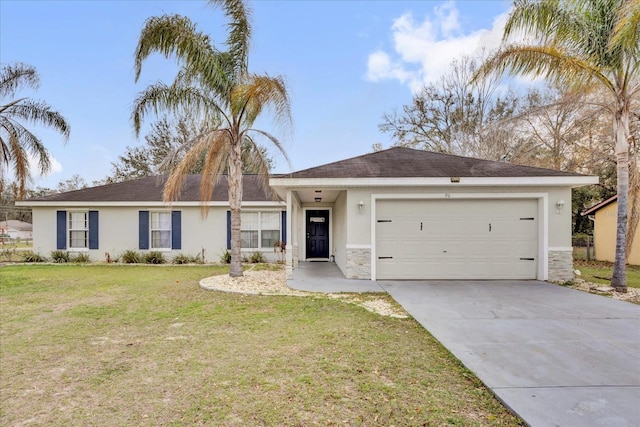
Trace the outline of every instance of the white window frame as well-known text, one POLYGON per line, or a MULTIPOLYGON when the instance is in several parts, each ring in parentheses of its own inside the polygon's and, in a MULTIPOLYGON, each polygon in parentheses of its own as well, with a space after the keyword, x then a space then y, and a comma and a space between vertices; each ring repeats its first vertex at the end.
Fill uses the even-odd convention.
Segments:
MULTIPOLYGON (((165 210, 156 210, 154 211, 149 211, 149 251, 172 251, 172 212, 165 210), (154 240, 153 236, 154 232, 164 232, 169 231, 168 246, 154 247, 154 240), (164 214, 168 215, 168 228, 153 228, 154 221, 153 220, 154 215, 160 215, 164 214)), ((159 219, 158 224, 162 223, 159 219)))
POLYGON ((251 214, 258 213, 258 226, 257 230, 251 229, 252 230, 243 229, 245 222, 241 220, 241 236, 243 231, 257 231, 258 235, 258 247, 246 247, 242 246, 241 250, 245 252, 261 251, 268 250, 273 250, 273 246, 262 246, 263 240, 263 231, 274 231, 274 229, 263 229, 262 214, 278 214, 278 236, 277 240, 280 241, 282 240, 282 211, 278 210, 249 210, 241 212, 241 214, 251 214))
POLYGON ((68 249, 74 251, 89 251, 89 211, 67 211, 67 233, 68 249), (85 232, 85 242, 84 246, 75 246, 72 244, 74 240, 72 237, 73 232, 85 232), (74 228, 72 218, 75 214, 84 214, 84 227, 80 228, 74 228))

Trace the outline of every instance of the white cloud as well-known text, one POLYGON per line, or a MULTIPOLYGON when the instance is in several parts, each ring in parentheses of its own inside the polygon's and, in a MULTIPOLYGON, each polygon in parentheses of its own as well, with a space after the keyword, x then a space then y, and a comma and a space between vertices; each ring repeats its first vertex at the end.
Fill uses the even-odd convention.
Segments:
POLYGON ((391 27, 393 42, 393 52, 377 51, 369 55, 367 79, 374 82, 395 79, 406 85, 415 93, 426 84, 437 81, 449 68, 452 61, 464 55, 475 55, 483 49, 493 50, 500 45, 507 14, 503 14, 495 18, 490 28, 481 29, 465 33, 461 27, 459 20, 459 12, 453 2, 449 2, 434 8, 432 16, 426 16, 423 21, 417 21, 411 12, 406 13, 397 18, 391 27))
POLYGON ((404 83, 408 80, 413 78, 412 73, 404 70, 401 64, 397 63, 396 64, 392 63, 390 56, 386 53, 382 51, 376 51, 369 56, 368 65, 367 78, 372 81, 378 81, 388 79, 396 79, 403 83, 404 83))
POLYGON ((451 1, 444 4, 440 7, 437 7, 433 10, 440 21, 440 25, 441 33, 446 36, 450 36, 453 32, 460 29, 460 26, 458 20, 458 11, 455 7, 454 3, 451 1))

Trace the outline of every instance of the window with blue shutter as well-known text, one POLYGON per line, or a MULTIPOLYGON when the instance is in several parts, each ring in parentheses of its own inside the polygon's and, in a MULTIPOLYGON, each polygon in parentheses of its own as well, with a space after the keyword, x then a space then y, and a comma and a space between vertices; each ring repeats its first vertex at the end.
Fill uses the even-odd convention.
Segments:
POLYGON ((287 240, 286 215, 287 215, 286 211, 282 211, 281 214, 281 234, 282 238, 281 239, 282 243, 286 245, 287 240))
POLYGON ((181 211, 172 211, 171 216, 172 240, 172 244, 171 249, 181 249, 181 211))
POLYGON ((56 248, 59 250, 66 249, 67 233, 67 215, 66 211, 57 211, 56 220, 56 231, 57 229, 56 248))
POLYGON ((149 211, 139 211, 139 249, 149 249, 149 211))
POLYGON ((89 232, 88 241, 89 239, 88 245, 89 249, 99 249, 99 234, 98 211, 89 211, 88 220, 89 232))
POLYGON ((231 211, 227 211, 227 250, 230 250, 231 248, 231 211))

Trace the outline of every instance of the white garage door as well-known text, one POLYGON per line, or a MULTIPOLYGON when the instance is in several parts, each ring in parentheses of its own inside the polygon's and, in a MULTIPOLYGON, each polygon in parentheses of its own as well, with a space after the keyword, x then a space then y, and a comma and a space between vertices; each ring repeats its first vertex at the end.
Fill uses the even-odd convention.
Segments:
POLYGON ((536 199, 496 200, 380 200, 376 202, 376 279, 533 279, 537 278, 538 248, 538 208, 536 199))

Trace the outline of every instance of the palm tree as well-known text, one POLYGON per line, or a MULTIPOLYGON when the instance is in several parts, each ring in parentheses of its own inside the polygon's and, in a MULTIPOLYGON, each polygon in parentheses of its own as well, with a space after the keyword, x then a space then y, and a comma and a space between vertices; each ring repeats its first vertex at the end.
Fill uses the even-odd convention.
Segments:
POLYGON ((589 91, 602 87, 610 99, 602 106, 612 115, 617 167, 618 212, 617 217, 616 254, 611 284, 618 291, 626 292, 625 244, 626 240, 629 180, 630 107, 632 98, 640 92, 640 81, 638 77, 640 58, 639 36, 640 32, 640 0, 516 0, 506 24, 502 47, 487 60, 476 74, 476 78, 482 78, 492 73, 531 74, 543 77, 565 87, 580 91, 589 91), (524 34, 529 42, 512 42, 513 38, 522 40, 524 34))
MULTIPOLYGON (((167 202, 177 199, 185 175, 204 154, 205 159, 200 190, 200 196, 204 215, 207 208, 204 202, 208 200, 221 173, 227 168, 229 188, 228 192, 231 214, 231 256, 230 277, 242 276, 241 255, 240 216, 242 200, 242 181, 243 151, 248 145, 257 147, 254 136, 266 137, 289 160, 278 139, 269 133, 253 128, 253 124, 265 109, 269 108, 278 124, 291 125, 290 102, 283 77, 252 74, 248 70, 248 55, 251 30, 249 20, 250 12, 243 0, 209 0, 210 5, 220 5, 230 22, 226 50, 220 50, 214 46, 208 36, 199 31, 189 19, 180 15, 153 17, 146 21, 135 52, 135 80, 139 79, 142 64, 150 54, 157 52, 168 58, 175 56, 181 67, 173 83, 169 85, 159 82, 149 86, 135 99, 132 117, 136 133, 139 133, 145 114, 162 110, 174 112, 185 110, 198 114, 221 125, 197 137, 181 160, 172 170, 165 185, 163 196, 167 202)), ((268 178, 268 162, 261 156, 257 165, 266 190, 268 178)))
POLYGON ((43 174, 50 172, 51 163, 49 153, 38 137, 26 128, 22 122, 29 122, 50 127, 60 132, 65 137, 65 143, 69 139, 70 128, 63 116, 44 102, 32 100, 28 98, 14 98, 18 90, 25 86, 35 89, 39 87, 39 77, 34 67, 20 63, 6 64, 0 71, 0 154, 1 158, 0 171, 0 191, 1 193, 7 175, 12 171, 18 184, 18 191, 17 198, 24 197, 26 184, 31 178, 31 174, 29 161, 31 157, 36 161, 39 172, 43 174))

